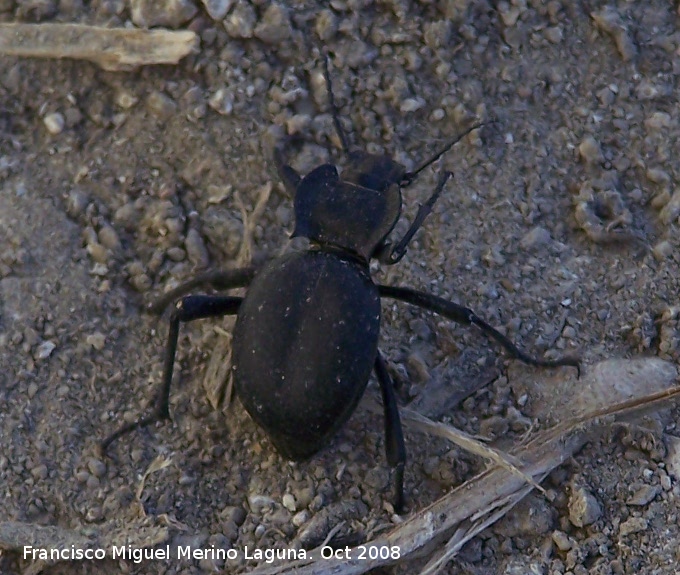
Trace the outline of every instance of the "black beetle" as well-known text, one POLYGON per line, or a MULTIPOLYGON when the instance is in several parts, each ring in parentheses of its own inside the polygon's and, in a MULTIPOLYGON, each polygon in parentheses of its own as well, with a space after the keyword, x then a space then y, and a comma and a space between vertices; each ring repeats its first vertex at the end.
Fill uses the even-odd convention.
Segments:
POLYGON ((455 143, 483 124, 476 124, 410 173, 388 156, 352 151, 338 118, 326 58, 325 69, 330 108, 348 163, 340 178, 336 166, 324 163, 303 178, 282 160, 280 151, 275 151, 276 165, 286 188, 294 197, 296 223, 293 235, 310 239, 309 249, 275 258, 260 271, 250 268, 204 274, 166 294, 152 308, 157 311, 200 284, 208 283, 220 289, 250 286, 246 297, 191 295, 181 298, 172 312, 161 389, 154 412, 140 421, 124 426, 102 442, 103 450, 125 433, 169 417, 169 395, 180 323, 200 319, 237 313, 232 352, 235 391, 249 414, 264 430, 282 456, 294 460, 306 459, 321 449, 353 413, 364 392, 372 370, 376 372, 384 404, 387 461, 394 470, 394 507, 399 512, 403 503, 403 476, 406 454, 393 383, 378 347, 381 297, 397 299, 440 314, 457 322, 476 325, 517 359, 529 364, 546 367, 581 365, 573 356, 551 361, 534 358, 521 351, 512 342, 465 307, 414 289, 375 284, 370 276, 369 261, 374 258, 391 265, 403 258, 409 242, 433 207, 451 174, 444 173, 431 197, 422 205, 404 237, 394 245, 386 241, 401 214, 401 187, 411 184, 419 173, 449 150, 455 143))

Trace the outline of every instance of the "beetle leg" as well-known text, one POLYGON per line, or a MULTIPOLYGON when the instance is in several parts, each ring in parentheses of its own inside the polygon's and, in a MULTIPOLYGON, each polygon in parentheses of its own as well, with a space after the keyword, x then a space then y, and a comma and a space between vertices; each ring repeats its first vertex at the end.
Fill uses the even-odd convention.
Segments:
POLYGON ((218 290, 225 290, 234 288, 245 287, 251 283, 259 268, 255 266, 249 266, 244 268, 225 270, 211 271, 196 275, 189 280, 157 298, 154 302, 148 304, 146 309, 150 313, 160 315, 172 303, 177 301, 182 297, 199 287, 208 285, 218 290))
POLYGON ((273 156, 278 175, 282 181, 287 192, 291 197, 295 197, 298 186, 302 179, 296 170, 286 163, 283 157, 282 150, 278 147, 274 147, 273 156))
POLYGON ((403 483, 404 470, 406 458, 406 452, 398 408, 392 380, 387 370, 386 362, 378 350, 375 363, 375 370, 381 389, 384 409, 386 454, 388 463, 394 470, 394 508, 397 513, 401 513, 404 504, 403 483))
POLYGON ((378 285, 380 296, 400 300, 434 312, 459 323, 469 325, 476 325, 488 336, 496 341, 508 351, 511 356, 527 364, 542 367, 548 367, 571 366, 576 368, 579 376, 581 365, 580 359, 569 355, 556 360, 548 360, 536 358, 522 351, 509 339, 479 317, 470 309, 430 294, 408 288, 383 285, 378 285))
POLYGON ((165 352, 162 383, 153 412, 133 423, 125 425, 102 441, 100 445, 102 452, 105 452, 112 442, 132 431, 145 427, 158 421, 169 419, 169 397, 173 374, 180 324, 194 320, 227 315, 232 315, 237 313, 243 298, 227 296, 215 296, 195 295, 186 297, 178 302, 170 318, 169 332, 165 352))
POLYGON ((447 171, 442 174, 434 192, 426 202, 420 206, 415 219, 406 233, 403 237, 389 252, 381 254, 381 262, 391 265, 397 263, 404 257, 409 243, 424 221, 429 214, 444 188, 448 180, 453 176, 452 172, 447 171))

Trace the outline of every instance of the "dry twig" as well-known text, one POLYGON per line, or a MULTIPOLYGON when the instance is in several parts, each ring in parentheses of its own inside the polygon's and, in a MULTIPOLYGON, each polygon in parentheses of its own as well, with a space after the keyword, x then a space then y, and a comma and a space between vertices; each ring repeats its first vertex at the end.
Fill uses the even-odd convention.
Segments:
POLYGON ((188 30, 180 31, 157 29, 150 30, 119 28, 108 28, 77 24, 43 23, 37 24, 15 23, 0 23, 0 54, 13 56, 57 59, 68 58, 88 60, 97 64, 105 70, 114 71, 127 70, 140 66, 154 64, 174 64, 197 48, 198 38, 194 32, 188 30))

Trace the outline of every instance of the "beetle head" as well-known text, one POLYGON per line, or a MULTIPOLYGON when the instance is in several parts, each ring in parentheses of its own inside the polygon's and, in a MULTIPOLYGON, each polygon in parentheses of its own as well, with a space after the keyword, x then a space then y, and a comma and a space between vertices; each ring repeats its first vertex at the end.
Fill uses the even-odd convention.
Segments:
POLYGON ((395 225, 401 212, 401 196, 400 185, 405 173, 405 168, 387 156, 373 155, 363 152, 352 152, 348 166, 343 172, 341 181, 335 166, 328 164, 318 167, 302 179, 296 190, 295 205, 296 226, 293 235, 305 237, 321 245, 334 246, 358 255, 367 261, 371 258, 395 225))
POLYGON ((372 190, 384 193, 395 183, 399 187, 406 172, 404 167, 386 155, 375 155, 360 151, 352 151, 349 156, 349 164, 343 171, 342 175, 344 181, 372 190))

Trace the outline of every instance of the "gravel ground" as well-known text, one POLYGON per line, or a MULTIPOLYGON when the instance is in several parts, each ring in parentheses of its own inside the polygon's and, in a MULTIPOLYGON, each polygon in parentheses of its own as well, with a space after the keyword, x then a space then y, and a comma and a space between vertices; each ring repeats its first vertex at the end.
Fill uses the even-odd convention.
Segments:
MULTIPOLYGON (((0 0, 0 20, 186 27, 200 34, 200 49, 176 66, 152 66, 129 72, 105 72, 85 62, 0 58, 0 438, 0 520, 78 531, 116 525, 151 543, 162 526, 172 544, 239 549, 239 559, 222 564, 206 560, 92 561, 37 565, 13 551, 0 552, 0 573, 159 573, 246 572, 259 562, 245 559, 241 550, 315 546, 338 524, 334 545, 358 544, 399 522, 391 507, 381 419, 362 405, 329 447, 305 463, 283 461, 236 400, 216 407, 215 371, 228 355, 231 320, 199 322, 182 328, 178 357, 180 369, 171 399, 172 423, 124 436, 102 457, 96 442, 149 406, 159 379, 167 322, 144 312, 145 303, 201 270, 262 259, 302 245, 288 239, 293 223, 292 204, 271 162, 271 142, 291 134, 290 163, 303 174, 324 161, 344 162, 328 105, 318 46, 328 48, 338 104, 358 147, 388 153, 410 169, 476 121, 496 120, 458 144, 404 192, 404 215, 396 230, 403 233, 445 168, 456 174, 401 263, 373 269, 380 282, 419 288, 467 305, 537 356, 581 353, 586 368, 606 358, 654 356, 677 363, 680 353, 678 218, 680 211, 677 93, 680 41, 677 6, 661 0, 634 3, 432 0, 253 2, 29 1, 0 0), (267 195, 266 210, 253 213, 267 195)), ((553 501, 535 494, 472 542, 443 571, 452 574, 675 574, 680 540, 676 507, 680 497, 677 410, 611 429, 547 478, 553 501)), ((527 389, 541 373, 508 360, 478 332, 392 301, 384 303, 381 342, 404 405, 511 446, 541 424, 541 404, 527 389)), ((482 462, 450 444, 406 431, 408 512, 419 510, 484 467, 482 462)), ((550 390, 568 404, 570 389, 550 390)), ((413 573, 414 565, 397 565, 393 572, 413 573)), ((565 367, 552 379, 573 379, 565 367)), ((373 380, 366 394, 380 395, 373 380)))

